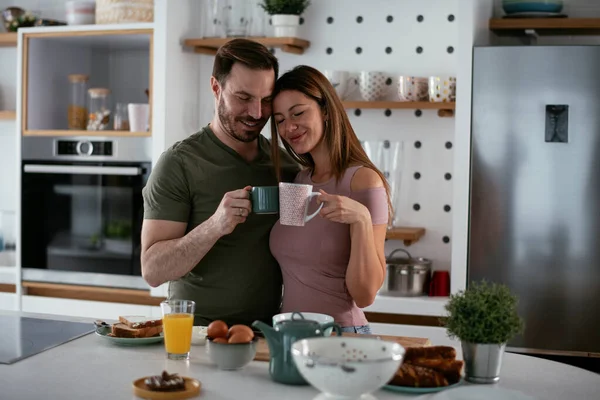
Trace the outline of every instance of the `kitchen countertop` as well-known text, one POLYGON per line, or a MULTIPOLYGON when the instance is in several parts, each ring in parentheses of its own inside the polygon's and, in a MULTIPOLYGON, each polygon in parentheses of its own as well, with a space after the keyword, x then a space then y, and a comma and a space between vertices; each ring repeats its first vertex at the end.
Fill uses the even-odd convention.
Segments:
MULTIPOLYGON (((239 371, 219 371, 207 359, 204 346, 193 346, 190 361, 166 360, 163 345, 135 347, 116 347, 93 333, 10 365, 0 365, 0 385, 2 398, 17 400, 83 398, 92 400, 121 399, 133 399, 131 382, 140 377, 159 374, 163 370, 199 379, 204 387, 200 398, 224 400, 246 398, 277 399, 314 399, 319 391, 309 386, 286 386, 271 381, 268 374, 268 363, 255 361, 239 371)), ((507 353, 504 359, 500 383, 485 388, 501 388, 519 391, 540 400, 586 399, 597 398, 597 391, 600 386, 600 375, 563 364, 537 358, 507 353)), ((85 322, 90 319, 8 312, 2 314, 85 322)), ((383 390, 373 393, 378 400, 385 400, 415 397, 383 390)), ((418 399, 442 399, 438 396, 426 395, 418 399)))
POLYGON ((377 295, 373 304, 363 309, 366 312, 373 312, 395 314, 417 315, 428 316, 442 316, 446 314, 444 307, 450 298, 446 297, 430 297, 426 296, 414 297, 396 297, 377 295))
MULTIPOLYGON (((65 271, 55 271, 28 269, 23 269, 23 280, 79 285, 112 287, 145 290, 150 290, 153 296, 167 297, 167 284, 153 290, 140 276, 126 276, 65 271)), ((396 297, 377 295, 373 304, 365 308, 365 312, 430 316, 445 316, 444 306, 448 301, 449 297, 430 297, 426 296, 414 297, 396 297)), ((17 278, 16 267, 0 267, 0 283, 15 284, 17 278)))

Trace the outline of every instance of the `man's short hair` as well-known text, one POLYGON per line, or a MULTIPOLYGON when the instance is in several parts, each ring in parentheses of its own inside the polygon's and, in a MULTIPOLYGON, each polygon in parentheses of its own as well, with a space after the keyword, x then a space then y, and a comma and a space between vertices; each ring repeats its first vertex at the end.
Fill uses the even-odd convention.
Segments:
POLYGON ((230 40, 219 48, 215 57, 212 74, 222 87, 224 86, 233 66, 237 62, 251 69, 260 70, 273 70, 275 81, 278 78, 279 66, 277 58, 263 45, 254 41, 242 38, 230 40))

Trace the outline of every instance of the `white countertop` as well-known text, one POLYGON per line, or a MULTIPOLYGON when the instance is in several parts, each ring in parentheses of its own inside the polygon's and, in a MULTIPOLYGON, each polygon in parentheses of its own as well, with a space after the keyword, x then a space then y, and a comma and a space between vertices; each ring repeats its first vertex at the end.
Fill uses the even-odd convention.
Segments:
MULTIPOLYGON (((132 400, 132 382, 137 378, 158 374, 163 370, 195 378, 202 382, 203 390, 200 399, 236 400, 249 398, 272 399, 314 399, 319 391, 309 386, 288 386, 272 382, 268 373, 268 362, 253 362, 240 371, 219 371, 207 359, 204 346, 193 346, 190 361, 178 361, 166 360, 163 345, 135 347, 118 347, 95 335, 91 334, 9 365, 0 365, 0 397, 4 399, 19 400, 50 399, 87 399, 91 400, 122 399, 132 400)), ((600 375, 566 365, 537 358, 506 353, 500 383, 489 387, 516 390, 540 400, 588 399, 597 398, 600 381, 600 375)), ((393 392, 381 390, 373 394, 377 399, 382 400, 416 397, 393 392)), ((24 316, 88 322, 87 319, 28 314, 24 316)), ((423 395, 419 399, 442 399, 439 395, 423 395)), ((1 312, 8 315, 17 313, 1 312)))
POLYGON ((420 315, 425 316, 442 316, 446 314, 444 307, 450 298, 446 297, 430 297, 426 296, 418 297, 394 297, 377 295, 374 303, 370 306, 363 309, 366 312, 373 312, 395 314, 420 315))
MULTIPOLYGON (((152 296, 167 297, 167 283, 157 288, 151 288, 140 276, 129 276, 75 272, 71 271, 55 271, 28 269, 23 269, 23 280, 99 286, 129 288, 133 289, 150 290, 152 296)), ((430 316, 442 316, 446 314, 444 309, 449 297, 430 297, 426 296, 416 297, 394 297, 377 295, 373 304, 363 310, 367 312, 430 316)), ((0 283, 16 284, 16 267, 0 267, 0 283)))

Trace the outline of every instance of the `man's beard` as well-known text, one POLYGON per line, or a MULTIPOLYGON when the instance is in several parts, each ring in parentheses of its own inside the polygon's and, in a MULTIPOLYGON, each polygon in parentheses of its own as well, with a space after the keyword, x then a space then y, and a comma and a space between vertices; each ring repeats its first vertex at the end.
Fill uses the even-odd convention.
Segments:
POLYGON ((237 118, 227 112, 223 99, 221 99, 218 106, 218 114, 219 120, 225 132, 231 137, 241 142, 248 143, 256 140, 265 124, 266 121, 262 119, 257 120, 251 117, 241 118, 237 118), (235 126, 237 121, 244 121, 258 124, 254 130, 246 130, 236 131, 235 126))

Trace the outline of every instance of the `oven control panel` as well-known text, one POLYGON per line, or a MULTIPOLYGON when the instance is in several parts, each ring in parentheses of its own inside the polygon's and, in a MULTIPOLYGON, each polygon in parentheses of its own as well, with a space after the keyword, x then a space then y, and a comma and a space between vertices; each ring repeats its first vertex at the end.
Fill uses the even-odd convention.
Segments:
POLYGON ((56 155, 92 156, 113 156, 113 141, 93 141, 83 140, 79 141, 67 140, 58 140, 56 143, 56 155))

